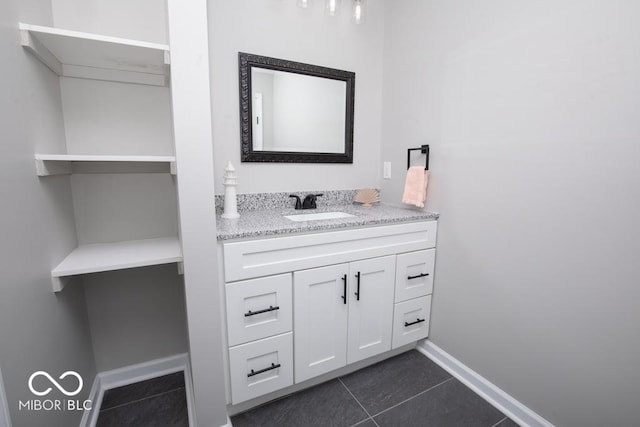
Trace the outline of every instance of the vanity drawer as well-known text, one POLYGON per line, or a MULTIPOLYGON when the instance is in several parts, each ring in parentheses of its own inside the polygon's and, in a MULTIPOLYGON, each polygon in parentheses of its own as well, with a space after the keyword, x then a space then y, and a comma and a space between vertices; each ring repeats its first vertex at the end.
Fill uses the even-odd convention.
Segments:
POLYGON ((225 281, 228 282, 312 268, 413 251, 434 248, 436 241, 437 221, 422 221, 417 222, 297 235, 223 243, 225 281))
POLYGON ((404 345, 428 337, 431 302, 431 295, 428 295, 395 304, 394 311, 392 348, 394 349, 404 345))
POLYGON ((228 343, 230 347, 251 341, 287 332, 292 330, 292 278, 291 273, 226 284, 227 329, 228 333, 228 343))
POLYGON ((435 249, 417 251, 398 255, 396 261, 396 275, 395 302, 399 302, 431 294, 433 290, 433 276, 435 260, 435 249))
POLYGON ((232 400, 233 405, 245 401, 275 391, 293 384, 293 345, 292 332, 237 346, 229 349, 230 376, 232 400))

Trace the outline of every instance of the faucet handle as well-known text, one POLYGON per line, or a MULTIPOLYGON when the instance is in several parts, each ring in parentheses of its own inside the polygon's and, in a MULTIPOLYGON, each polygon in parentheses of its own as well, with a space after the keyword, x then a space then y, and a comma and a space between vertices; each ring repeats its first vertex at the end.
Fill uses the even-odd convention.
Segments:
POLYGON ((290 194, 289 197, 294 198, 296 198, 295 209, 298 210, 302 208, 302 206, 301 201, 299 196, 292 194, 290 194))
POLYGON ((324 195, 322 194, 308 194, 305 198, 302 204, 302 209, 313 209, 317 208, 316 202, 317 198, 318 197, 324 195))

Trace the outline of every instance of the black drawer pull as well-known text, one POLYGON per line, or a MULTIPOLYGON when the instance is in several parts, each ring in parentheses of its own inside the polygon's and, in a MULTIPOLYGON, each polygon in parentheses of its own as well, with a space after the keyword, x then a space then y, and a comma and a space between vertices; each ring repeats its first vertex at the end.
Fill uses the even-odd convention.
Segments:
POLYGON ((419 319, 419 317, 416 321, 412 322, 405 322, 405 327, 406 327, 426 321, 426 319, 419 319))
POLYGON ((360 299, 360 286, 361 272, 358 272, 355 276, 357 279, 357 289, 355 293, 354 293, 358 302, 360 299))
POLYGON ((281 365, 272 363, 271 366, 257 371, 254 371, 253 368, 249 374, 247 374, 247 377, 250 377, 261 374, 262 373, 281 367, 281 365))
POLYGON ((274 306, 269 306, 269 308, 252 312, 251 310, 244 314, 245 317, 247 317, 272 311, 279 310, 280 307, 278 306, 272 307, 274 306))
POLYGON ((429 273, 421 273, 421 274, 413 276, 408 276, 407 279, 409 280, 424 277, 429 276, 429 273))
POLYGON ((343 303, 346 304, 347 304, 347 274, 345 274, 342 279, 343 281, 343 294, 341 298, 343 299, 343 303))

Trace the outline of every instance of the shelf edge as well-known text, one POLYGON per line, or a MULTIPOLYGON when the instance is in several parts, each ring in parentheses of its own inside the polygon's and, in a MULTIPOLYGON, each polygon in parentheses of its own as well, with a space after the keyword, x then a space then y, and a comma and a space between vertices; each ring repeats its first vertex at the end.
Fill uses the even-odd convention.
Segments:
POLYGON ((121 162, 125 163, 129 162, 134 163, 170 163, 176 161, 175 156, 134 155, 103 155, 81 154, 59 154, 37 153, 35 155, 35 159, 38 160, 50 162, 121 162))
POLYGON ((175 237, 158 238, 99 244, 82 245, 71 251, 56 267, 51 270, 51 278, 62 278, 84 274, 118 270, 148 266, 183 262, 183 257, 179 239, 175 237), (120 261, 111 263, 104 263, 99 265, 89 264, 65 268, 64 264, 68 262, 69 258, 78 252, 83 252, 83 249, 103 249, 106 254, 114 250, 130 250, 132 246, 140 245, 145 252, 150 249, 144 245, 153 245, 156 242, 163 245, 171 245, 172 247, 163 251, 161 256, 150 258, 135 258, 131 260, 120 261))
MULTIPOLYGON (((56 154, 49 154, 35 153, 35 164, 37 176, 42 177, 57 175, 68 175, 74 173, 74 164, 82 163, 95 164, 99 163, 140 165, 142 172, 159 173, 164 173, 168 172, 172 175, 176 175, 176 161, 175 156, 129 156, 107 155, 78 155, 56 154), (148 170, 144 170, 154 164, 158 165, 167 164, 167 171, 148 170)), ((97 173, 119 173, 107 171, 97 173)))
POLYGON ((55 272, 55 268, 51 274, 52 278, 63 279, 69 277, 86 274, 129 269, 148 266, 178 263, 182 262, 183 258, 182 256, 173 256, 171 257, 160 257, 152 260, 140 261, 135 261, 114 265, 104 265, 100 267, 94 267, 76 268, 76 269, 59 272, 55 272))
POLYGON ((42 26, 24 23, 20 22, 19 25, 19 29, 24 31, 51 35, 79 39, 115 44, 151 49, 155 50, 170 51, 170 46, 166 44, 155 43, 138 40, 115 37, 92 33, 83 32, 52 27, 42 26))

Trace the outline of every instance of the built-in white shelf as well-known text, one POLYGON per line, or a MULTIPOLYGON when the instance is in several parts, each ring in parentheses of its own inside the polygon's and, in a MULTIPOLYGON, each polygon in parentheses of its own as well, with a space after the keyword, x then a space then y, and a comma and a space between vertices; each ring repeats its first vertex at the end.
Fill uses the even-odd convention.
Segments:
POLYGON ((174 175, 176 174, 176 161, 175 156, 148 156, 126 155, 84 155, 62 154, 43 154, 39 153, 35 155, 36 171, 38 176, 44 176, 66 174, 72 173, 72 165, 74 162, 95 163, 114 163, 137 164, 166 164, 169 172, 174 175))
POLYGON ((176 237, 126 241, 111 243, 82 245, 73 250, 51 273, 54 292, 60 292, 73 276, 83 274, 117 270, 154 265, 183 262, 180 240, 176 237))
POLYGON ((170 58, 169 45, 133 40, 20 23, 21 39, 22 45, 59 76, 73 77, 121 82, 164 86, 168 84, 170 58))

